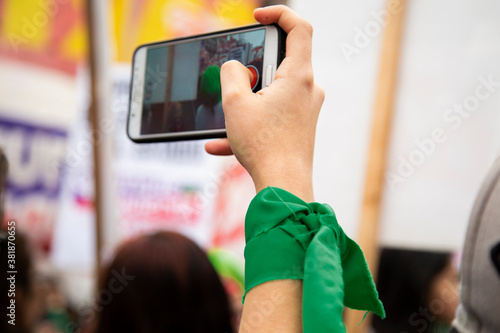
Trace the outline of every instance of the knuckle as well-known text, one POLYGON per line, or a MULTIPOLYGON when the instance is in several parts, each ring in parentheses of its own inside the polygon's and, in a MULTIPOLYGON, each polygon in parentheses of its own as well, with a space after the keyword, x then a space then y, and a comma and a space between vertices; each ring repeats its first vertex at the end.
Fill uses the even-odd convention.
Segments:
POLYGON ((230 108, 238 101, 242 98, 242 94, 239 89, 228 89, 223 95, 223 99, 222 101, 223 105, 223 109, 230 108))
POLYGON ((279 4, 272 6, 280 11, 281 12, 290 11, 292 10, 288 7, 282 4, 279 4))
POLYGON ((314 80, 314 76, 313 72, 308 70, 303 73, 302 74, 301 80, 306 87, 310 90, 312 90, 313 89, 315 84, 314 80))
POLYGON ((233 69, 236 61, 237 60, 231 60, 224 62, 221 67, 221 71, 226 71, 224 72, 231 71, 232 67, 233 69))
POLYGON ((317 84, 315 84, 315 91, 318 97, 318 98, 321 102, 324 101, 325 95, 325 91, 323 87, 317 84))
POLYGON ((303 20, 305 21, 302 24, 303 28, 308 34, 312 36, 313 34, 313 28, 312 24, 307 21, 303 20))

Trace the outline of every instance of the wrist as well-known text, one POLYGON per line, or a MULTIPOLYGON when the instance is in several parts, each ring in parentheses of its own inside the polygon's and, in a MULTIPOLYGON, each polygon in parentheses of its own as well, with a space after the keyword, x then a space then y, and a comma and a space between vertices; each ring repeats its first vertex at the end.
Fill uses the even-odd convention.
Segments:
POLYGON ((312 167, 299 167, 295 165, 293 166, 287 166, 284 168, 268 168, 264 169, 264 172, 256 173, 252 176, 257 194, 258 193, 265 188, 270 187, 277 187, 287 191, 307 202, 313 202, 314 200, 313 184, 312 179, 312 167))

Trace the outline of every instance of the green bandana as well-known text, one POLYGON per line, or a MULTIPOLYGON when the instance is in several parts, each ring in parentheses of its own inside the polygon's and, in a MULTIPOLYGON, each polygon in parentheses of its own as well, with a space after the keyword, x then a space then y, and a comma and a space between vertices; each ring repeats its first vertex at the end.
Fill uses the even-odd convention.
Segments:
POLYGON ((384 318, 385 313, 362 251, 358 245, 346 235, 337 222, 335 214, 330 206, 314 202, 309 204, 292 194, 279 188, 268 187, 259 192, 250 204, 246 217, 245 278, 245 293, 255 286, 267 281, 283 279, 303 279, 303 332, 346 332, 342 317, 344 306, 354 309, 371 311, 384 318))

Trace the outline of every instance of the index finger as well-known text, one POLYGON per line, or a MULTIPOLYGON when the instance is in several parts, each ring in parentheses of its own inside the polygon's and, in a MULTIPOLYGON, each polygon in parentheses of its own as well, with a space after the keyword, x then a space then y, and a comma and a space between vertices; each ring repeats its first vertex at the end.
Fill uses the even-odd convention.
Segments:
POLYGON ((288 35, 286 41, 286 57, 299 58, 303 61, 311 62, 312 38, 313 29, 311 24, 289 8, 283 5, 276 5, 262 8, 259 8, 254 11, 254 18, 262 24, 277 23, 288 35))

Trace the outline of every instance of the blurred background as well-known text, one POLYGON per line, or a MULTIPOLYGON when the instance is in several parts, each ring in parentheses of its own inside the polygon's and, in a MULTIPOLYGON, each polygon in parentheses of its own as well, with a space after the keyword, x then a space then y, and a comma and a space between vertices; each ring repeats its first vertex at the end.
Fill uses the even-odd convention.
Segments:
MULTIPOLYGON (((330 203, 346 233, 356 240, 363 230, 359 230, 377 87, 385 69, 381 64, 384 32, 395 15, 383 0, 355 1, 340 0, 288 1, 242 0, 126 0, 96 1, 94 19, 88 21, 86 0, 0 0, 0 144, 9 162, 4 222, 16 221, 16 232, 25 236, 40 283, 53 302, 70 303, 76 318, 94 301, 97 264, 108 261, 117 245, 132 237, 157 230, 174 230, 194 239, 204 250, 224 249, 234 266, 243 267, 244 214, 255 193, 250 177, 234 158, 208 156, 200 141, 135 145, 125 133, 132 55, 138 44, 254 23, 253 8, 284 2, 314 25, 313 60, 316 81, 327 91, 318 126, 314 176, 316 201, 330 203), (96 205, 93 140, 107 148, 98 165, 107 170, 100 184, 106 189, 96 205), (92 126, 89 113, 93 84, 100 93, 101 113, 92 126), (93 81, 90 68, 91 44, 101 66, 93 81), (90 44, 90 24, 100 39, 90 44), (105 212, 99 220, 96 225, 96 206, 105 212)), ((484 175, 500 152, 500 36, 499 2, 493 0, 435 1, 407 1, 401 33, 391 126, 386 129, 390 138, 383 185, 380 189, 381 207, 377 243, 382 247, 459 254, 471 208, 484 175)))

